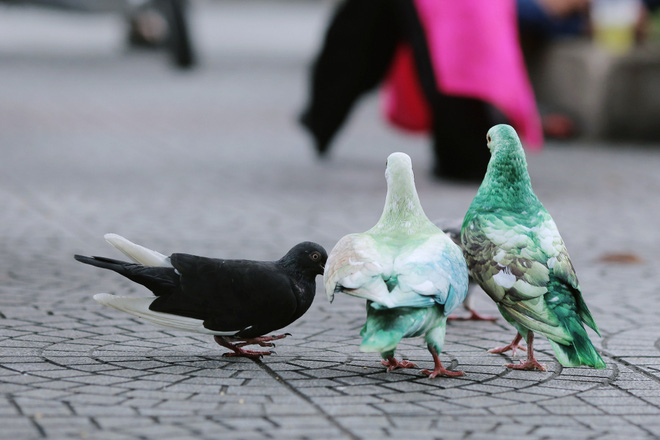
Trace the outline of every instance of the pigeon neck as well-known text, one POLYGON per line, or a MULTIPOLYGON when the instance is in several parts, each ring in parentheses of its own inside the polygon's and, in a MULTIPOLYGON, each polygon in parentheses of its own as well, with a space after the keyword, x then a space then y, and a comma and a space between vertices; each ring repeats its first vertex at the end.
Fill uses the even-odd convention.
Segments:
POLYGON ((407 231, 409 235, 415 233, 430 227, 434 227, 424 212, 417 194, 412 174, 409 179, 398 179, 395 181, 388 181, 388 189, 384 209, 379 221, 371 231, 378 233, 399 231, 407 231))
POLYGON ((296 299, 297 305, 293 320, 297 319, 308 310, 312 303, 315 296, 316 288, 315 278, 317 274, 304 269, 295 260, 286 258, 286 256, 276 262, 289 275, 292 281, 292 286, 296 299))
POLYGON ((305 278, 305 272, 295 260, 287 258, 285 257, 276 262, 281 267, 282 267, 287 274, 297 280, 301 280, 305 278))
POLYGON ((478 191, 478 203, 483 207, 496 207, 513 208, 521 205, 528 206, 540 203, 533 191, 524 154, 521 150, 514 149, 507 151, 499 151, 494 153, 489 163, 485 177, 478 191))

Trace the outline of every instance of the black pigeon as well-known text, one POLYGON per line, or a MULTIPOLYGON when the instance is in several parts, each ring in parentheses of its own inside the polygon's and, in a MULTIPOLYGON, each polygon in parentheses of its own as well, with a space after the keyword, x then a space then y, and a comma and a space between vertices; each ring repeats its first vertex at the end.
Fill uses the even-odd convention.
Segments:
POLYGON ((273 346, 271 341, 285 338, 287 334, 268 336, 263 335, 287 326, 303 315, 310 307, 315 295, 315 277, 323 273, 327 255, 324 247, 312 242, 303 242, 296 245, 278 261, 226 260, 176 253, 168 257, 133 243, 116 234, 106 234, 107 241, 130 258, 134 263, 99 257, 73 256, 80 262, 114 271, 150 289, 157 297, 130 298, 101 293, 93 297, 98 302, 160 325, 188 331, 214 335, 215 342, 233 351, 224 355, 257 358, 272 352, 247 350, 241 347, 248 345, 273 346))

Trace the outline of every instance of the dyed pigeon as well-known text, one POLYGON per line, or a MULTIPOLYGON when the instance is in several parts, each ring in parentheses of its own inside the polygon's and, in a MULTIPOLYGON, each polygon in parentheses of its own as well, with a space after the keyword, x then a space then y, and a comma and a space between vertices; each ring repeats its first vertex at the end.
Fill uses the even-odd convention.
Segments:
POLYGON ((388 188, 384 210, 378 223, 366 232, 350 234, 342 238, 331 251, 324 275, 326 293, 331 303, 336 292, 342 292, 367 300, 367 320, 361 332, 363 340, 359 348, 363 351, 380 353, 388 370, 416 367, 412 362, 397 361, 393 353, 402 338, 424 336, 435 365, 434 371, 422 370, 431 377, 464 375, 459 371, 449 371, 442 366, 439 355, 443 347, 447 317, 465 298, 468 282, 467 267, 460 248, 444 233, 429 220, 422 209, 415 187, 411 161, 405 153, 394 153, 387 159, 386 179, 388 188))
MULTIPOLYGON (((480 313, 474 308, 475 288, 477 285, 472 276, 470 276, 466 297, 462 304, 464 309, 468 311, 470 315, 467 317, 461 317, 454 315, 448 317, 449 320, 455 320, 496 321, 496 317, 487 316, 480 313)), ((462 246, 461 241, 461 228, 460 224, 454 225, 444 221, 433 222, 440 227, 457 245, 462 246)))
POLYGON ((106 240, 130 258, 134 263, 125 262, 102 257, 74 256, 77 261, 114 271, 150 289, 157 296, 135 298, 99 293, 93 298, 100 303, 160 325, 187 331, 212 335, 218 344, 231 350, 226 356, 257 358, 272 353, 268 351, 257 351, 242 349, 246 345, 273 346, 272 341, 284 338, 287 334, 268 336, 263 335, 287 326, 303 315, 311 306, 315 293, 315 278, 323 272, 328 253, 319 245, 311 242, 303 242, 293 247, 287 254, 277 261, 261 261, 216 259, 178 253, 167 256, 135 244, 116 234, 106 234, 106 240))
POLYGON ((488 130, 487 141, 491 156, 486 175, 464 219, 461 236, 465 255, 472 276, 496 303, 503 317, 517 329, 518 333, 510 345, 489 350, 495 354, 513 350, 513 355, 522 337, 527 341, 527 361, 506 366, 511 369, 546 370, 536 360, 533 353, 533 340, 535 331, 547 337, 560 363, 567 367, 584 365, 605 369, 605 364, 586 333, 583 323, 598 333, 598 328, 583 299, 578 281, 564 243, 552 218, 533 192, 522 147, 515 130, 507 125, 498 125, 488 130))

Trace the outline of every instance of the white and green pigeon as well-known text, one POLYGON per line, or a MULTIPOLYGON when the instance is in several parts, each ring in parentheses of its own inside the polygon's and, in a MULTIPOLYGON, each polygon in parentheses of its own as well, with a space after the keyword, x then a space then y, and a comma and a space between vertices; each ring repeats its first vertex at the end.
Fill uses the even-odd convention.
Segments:
POLYGON ((464 372, 446 370, 438 357, 444 345, 447 316, 465 299, 468 283, 467 267, 460 248, 440 229, 429 220, 423 210, 415 187, 411 159, 405 153, 394 153, 388 157, 386 170, 387 194, 383 213, 377 224, 366 232, 349 234, 338 242, 329 255, 324 274, 324 282, 328 299, 332 302, 335 293, 342 292, 367 300, 367 320, 361 331, 362 341, 360 349, 365 352, 379 352, 383 359, 382 363, 390 371, 397 368, 411 368, 417 366, 409 361, 399 361, 393 356, 401 338, 423 336, 434 361, 434 371, 422 370, 431 378, 438 376, 461 376, 464 372))
POLYGON ((465 257, 472 276, 482 288, 496 303, 502 315, 518 332, 511 344, 490 350, 493 354, 512 350, 514 355, 522 338, 527 341, 527 360, 518 364, 511 364, 506 367, 523 370, 546 370, 534 357, 533 348, 534 332, 547 337, 559 362, 568 367, 585 365, 601 369, 607 366, 593 345, 584 327, 583 322, 600 335, 596 324, 583 298, 576 274, 563 241, 555 223, 533 191, 522 146, 515 130, 507 125, 496 125, 487 133, 487 142, 491 157, 484 179, 463 221, 461 236, 465 257))

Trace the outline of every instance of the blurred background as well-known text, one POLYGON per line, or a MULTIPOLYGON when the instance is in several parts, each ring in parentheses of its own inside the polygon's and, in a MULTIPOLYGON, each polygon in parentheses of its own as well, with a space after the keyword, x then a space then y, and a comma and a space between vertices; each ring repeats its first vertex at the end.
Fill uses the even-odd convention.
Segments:
MULTIPOLYGON (((0 186, 5 198, 4 235, 6 247, 40 246, 32 237, 75 237, 78 252, 89 253, 92 241, 103 251, 102 234, 109 231, 157 240, 163 253, 185 244, 189 252, 230 252, 236 256, 272 257, 295 241, 313 239, 331 248, 342 234, 368 228, 378 219, 384 194, 383 165, 388 154, 399 149, 412 155, 423 203, 431 218, 461 219, 481 179, 464 182, 439 179, 433 174, 434 152, 427 135, 398 130, 383 119, 381 95, 376 85, 357 102, 333 140, 331 153, 319 160, 314 140, 298 120, 310 98, 310 75, 341 2, 333 0, 137 0, 0 1, 0 186)), ((532 34, 520 28, 528 67, 546 135, 543 151, 529 154, 531 175, 540 196, 567 235, 583 233, 589 224, 605 225, 604 218, 621 218, 614 229, 620 241, 596 243, 597 227, 578 240, 586 246, 572 251, 596 258, 604 252, 644 249, 651 255, 653 243, 630 230, 649 227, 635 210, 657 200, 660 135, 660 46, 656 10, 642 6, 625 32, 609 43, 596 41, 588 10, 591 2, 580 1, 555 14, 578 23, 560 32, 537 24, 532 34), (546 116, 560 115, 548 134, 546 116), (530 53, 526 43, 537 44, 530 53)), ((555 20, 548 8, 540 20, 555 20)))

